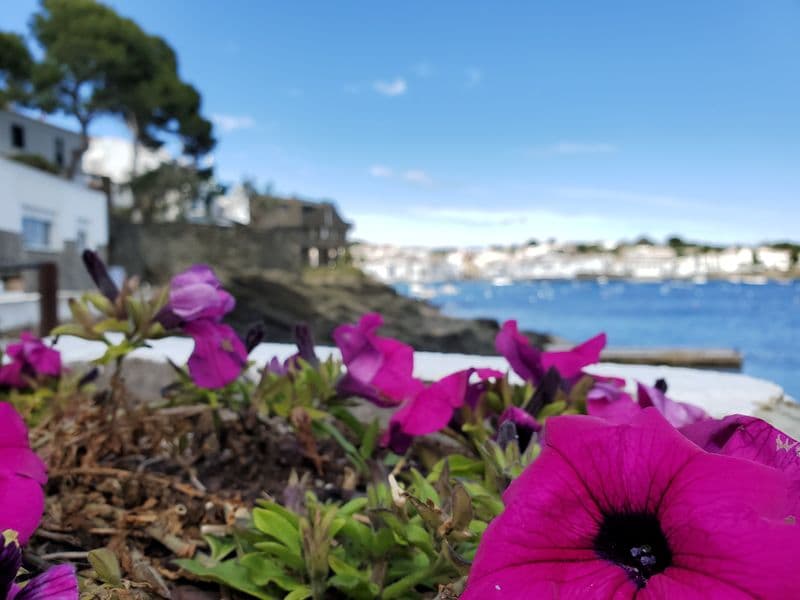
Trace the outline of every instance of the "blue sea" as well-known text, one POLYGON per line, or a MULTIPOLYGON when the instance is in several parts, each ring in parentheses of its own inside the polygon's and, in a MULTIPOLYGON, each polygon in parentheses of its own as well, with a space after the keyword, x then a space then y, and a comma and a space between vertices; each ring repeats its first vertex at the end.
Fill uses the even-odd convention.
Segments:
MULTIPOLYGON (((759 285, 721 281, 709 281, 705 283, 612 281, 605 283, 590 281, 535 281, 497 285, 484 281, 461 281, 425 285, 422 291, 447 314, 460 317, 491 317, 500 321, 514 317, 524 329, 547 332, 574 342, 581 341, 601 331, 608 333, 609 346, 647 347, 730 348, 739 350, 744 356, 743 373, 777 382, 793 398, 800 399, 800 282, 770 282, 759 285)), ((401 284, 396 287, 400 293, 412 294, 412 286, 401 284)))

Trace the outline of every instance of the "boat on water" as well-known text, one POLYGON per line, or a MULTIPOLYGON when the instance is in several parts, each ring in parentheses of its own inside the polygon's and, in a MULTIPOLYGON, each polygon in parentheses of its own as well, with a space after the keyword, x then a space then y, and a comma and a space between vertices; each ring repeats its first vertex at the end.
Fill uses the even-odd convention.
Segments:
POLYGON ((496 277, 492 279, 492 285, 496 287, 502 287, 512 285, 513 281, 510 277, 506 277, 500 276, 502 277, 496 277))

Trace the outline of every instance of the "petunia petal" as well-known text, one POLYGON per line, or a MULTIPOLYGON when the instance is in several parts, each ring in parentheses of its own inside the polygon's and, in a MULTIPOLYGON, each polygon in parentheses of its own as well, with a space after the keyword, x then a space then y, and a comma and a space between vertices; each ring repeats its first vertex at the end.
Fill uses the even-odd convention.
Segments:
POLYGON ((75 567, 69 564, 62 564, 51 568, 30 580, 24 587, 15 589, 7 600, 76 600, 80 597, 75 567))

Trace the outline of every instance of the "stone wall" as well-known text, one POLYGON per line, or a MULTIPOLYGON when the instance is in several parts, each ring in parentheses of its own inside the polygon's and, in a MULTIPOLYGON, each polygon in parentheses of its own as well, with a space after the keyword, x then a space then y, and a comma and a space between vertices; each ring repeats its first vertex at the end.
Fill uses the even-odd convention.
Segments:
POLYGON ((128 274, 136 274, 154 283, 162 283, 172 275, 193 264, 204 263, 211 265, 221 274, 249 269, 279 269, 289 271, 300 271, 307 263, 307 238, 302 228, 286 227, 273 228, 268 231, 259 231, 240 225, 226 227, 211 225, 175 222, 148 224, 136 224, 113 218, 111 230, 111 249, 110 264, 123 266, 128 274))

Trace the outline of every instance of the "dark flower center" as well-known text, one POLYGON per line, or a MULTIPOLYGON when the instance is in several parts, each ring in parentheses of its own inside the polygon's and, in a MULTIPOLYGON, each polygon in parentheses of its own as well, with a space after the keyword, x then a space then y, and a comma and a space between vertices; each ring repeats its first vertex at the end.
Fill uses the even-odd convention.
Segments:
POLYGON ((594 549, 597 555, 618 565, 626 570, 630 577, 639 588, 643 588, 650 577, 663 571, 672 563, 672 554, 667 540, 655 515, 644 513, 612 513, 606 515, 594 540, 594 549))

